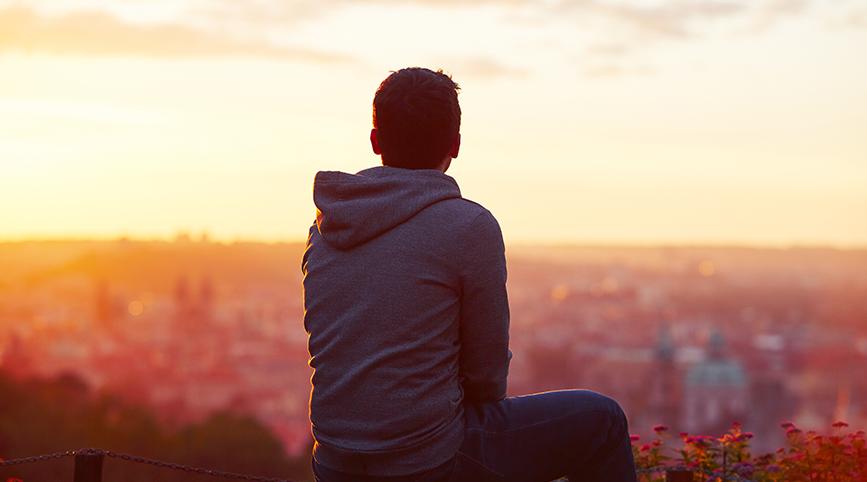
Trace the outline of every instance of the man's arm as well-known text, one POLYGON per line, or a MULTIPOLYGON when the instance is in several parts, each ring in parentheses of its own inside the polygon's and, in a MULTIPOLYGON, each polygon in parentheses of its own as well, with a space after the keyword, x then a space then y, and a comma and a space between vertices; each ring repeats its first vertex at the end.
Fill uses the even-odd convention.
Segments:
POLYGON ((489 211, 485 210, 473 222, 464 234, 460 248, 462 253, 461 275, 460 370, 465 399, 472 402, 490 402, 505 399, 509 365, 512 355, 509 349, 509 330, 510 316, 506 286, 507 275, 504 242, 499 224, 489 211))
POLYGON ((308 234, 307 239, 305 245, 305 249, 302 256, 301 265, 301 271, 303 275, 306 275, 307 270, 306 266, 311 245, 311 240, 314 234, 314 230, 318 228, 315 221, 308 230, 308 234))

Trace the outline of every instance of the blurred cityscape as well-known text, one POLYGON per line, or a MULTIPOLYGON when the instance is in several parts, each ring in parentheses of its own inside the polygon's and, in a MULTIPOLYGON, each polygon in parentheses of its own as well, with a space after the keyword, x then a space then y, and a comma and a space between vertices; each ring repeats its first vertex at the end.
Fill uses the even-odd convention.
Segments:
MULTIPOLYGON (((648 434, 656 423, 667 425, 675 432, 721 433, 736 420, 756 434, 753 447, 768 452, 783 444, 779 423, 790 419, 805 428, 823 428, 840 418, 856 428, 867 428, 867 377, 858 374, 867 364, 867 251, 818 248, 514 246, 507 246, 513 358, 508 389, 511 395, 565 388, 590 388, 616 397, 626 409, 633 433, 648 434)), ((311 446, 307 407, 311 374, 302 319, 301 263, 302 243, 213 242, 207 235, 180 235, 173 241, 29 241, 0 243, 0 368, 13 379, 74 373, 95 390, 116 394, 133 403, 149 407, 167 424, 191 423, 223 410, 252 415, 273 432, 290 455, 300 455, 311 446)))

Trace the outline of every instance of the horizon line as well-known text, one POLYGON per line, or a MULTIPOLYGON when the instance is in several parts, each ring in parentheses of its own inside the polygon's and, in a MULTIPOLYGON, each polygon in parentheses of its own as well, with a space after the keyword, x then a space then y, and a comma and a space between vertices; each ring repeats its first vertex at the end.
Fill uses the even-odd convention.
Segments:
MULTIPOLYGON (((539 247, 556 248, 692 248, 787 249, 829 249, 847 251, 856 251, 867 250, 867 243, 799 242, 759 242, 740 240, 646 240, 642 241, 577 239, 571 240, 525 240, 505 241, 506 247, 523 248, 539 247)), ((245 244, 305 244, 306 238, 247 237, 239 236, 234 237, 214 236, 205 231, 197 234, 182 231, 173 236, 121 235, 72 235, 0 236, 0 245, 47 242, 124 242, 147 243, 178 243, 245 244)))

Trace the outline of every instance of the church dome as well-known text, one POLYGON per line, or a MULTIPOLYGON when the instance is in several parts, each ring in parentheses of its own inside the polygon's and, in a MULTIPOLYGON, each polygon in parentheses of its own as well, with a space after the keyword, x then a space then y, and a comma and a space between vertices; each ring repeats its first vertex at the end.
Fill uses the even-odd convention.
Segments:
POLYGON ((711 359, 699 363, 690 369, 687 374, 686 384, 695 386, 699 385, 704 386, 724 386, 741 387, 746 384, 746 374, 741 364, 733 360, 717 359, 711 359))
POLYGON ((735 360, 726 358, 724 354, 725 340, 722 334, 715 329, 710 336, 708 345, 708 358, 692 367, 688 372, 686 378, 686 384, 694 386, 719 386, 742 387, 747 383, 747 375, 741 364, 735 360))

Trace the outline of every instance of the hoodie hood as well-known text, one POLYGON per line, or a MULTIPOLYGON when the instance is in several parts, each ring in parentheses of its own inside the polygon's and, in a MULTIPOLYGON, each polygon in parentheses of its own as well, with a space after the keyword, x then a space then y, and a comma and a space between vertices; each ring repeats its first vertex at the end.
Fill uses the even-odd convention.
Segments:
POLYGON ((431 204, 447 199, 460 198, 461 194, 455 179, 436 169, 405 169, 382 165, 362 170, 355 174, 338 171, 320 171, 316 173, 313 188, 313 196, 316 209, 316 223, 320 234, 325 241, 336 248, 343 250, 359 245, 385 232, 406 221, 431 204))

